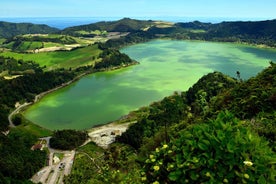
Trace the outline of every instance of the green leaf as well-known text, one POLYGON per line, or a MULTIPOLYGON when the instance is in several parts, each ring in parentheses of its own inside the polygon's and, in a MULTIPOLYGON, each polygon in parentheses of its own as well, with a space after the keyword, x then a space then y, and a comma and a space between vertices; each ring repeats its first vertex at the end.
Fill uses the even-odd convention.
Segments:
POLYGON ((260 177, 257 182, 259 184, 266 184, 266 180, 264 176, 260 176, 260 177))
POLYGON ((235 145, 231 143, 233 142, 229 142, 227 145, 227 150, 231 153, 233 153, 235 150, 235 145))
POLYGON ((197 180, 199 176, 196 171, 191 171, 190 174, 191 179, 195 181, 197 180))
POLYGON ((199 148, 204 151, 208 149, 208 146, 203 143, 199 142, 198 145, 199 148))
POLYGON ((222 141, 224 139, 225 135, 223 131, 222 130, 218 130, 217 133, 217 135, 218 139, 222 141))
POLYGON ((178 179, 178 177, 179 179, 181 175, 181 171, 180 170, 176 170, 176 171, 170 173, 169 176, 168 176, 171 181, 177 181, 178 179))

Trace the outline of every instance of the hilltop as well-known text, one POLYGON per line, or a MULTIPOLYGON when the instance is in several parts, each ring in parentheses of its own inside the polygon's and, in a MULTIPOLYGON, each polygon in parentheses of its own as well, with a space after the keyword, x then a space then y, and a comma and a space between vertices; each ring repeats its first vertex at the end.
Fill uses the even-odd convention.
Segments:
POLYGON ((100 32, 134 32, 142 30, 147 30, 151 27, 153 26, 162 27, 169 27, 173 25, 173 23, 165 22, 161 21, 143 20, 138 20, 127 18, 126 18, 116 21, 104 21, 86 25, 76 26, 67 28, 62 31, 62 33, 66 34, 79 35, 97 35, 97 31, 100 32))
POLYGON ((57 28, 54 28, 46 25, 40 24, 22 23, 12 23, 8 22, 0 21, 0 38, 9 38, 17 35, 26 34, 42 34, 55 33, 59 31, 57 28))

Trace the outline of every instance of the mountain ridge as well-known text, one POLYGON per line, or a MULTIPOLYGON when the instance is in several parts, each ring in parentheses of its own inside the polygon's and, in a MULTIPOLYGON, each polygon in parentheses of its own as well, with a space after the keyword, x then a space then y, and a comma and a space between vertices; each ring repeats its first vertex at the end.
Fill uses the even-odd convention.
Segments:
POLYGON ((9 38, 17 35, 26 34, 44 34, 55 33, 59 31, 59 29, 51 27, 47 25, 43 24, 22 23, 14 23, 2 21, 0 21, 0 39, 1 37, 5 38, 9 38))

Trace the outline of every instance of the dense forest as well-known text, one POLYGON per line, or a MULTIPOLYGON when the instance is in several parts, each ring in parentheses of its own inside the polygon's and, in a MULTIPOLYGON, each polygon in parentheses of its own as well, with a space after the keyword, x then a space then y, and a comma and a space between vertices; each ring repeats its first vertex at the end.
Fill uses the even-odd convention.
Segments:
POLYGON ((99 48, 104 51, 100 54, 100 56, 102 59, 102 61, 95 64, 94 69, 99 70, 103 70, 110 69, 122 66, 128 66, 128 65, 137 63, 138 62, 134 61, 127 56, 127 55, 120 52, 119 50, 115 49, 109 49, 108 47, 104 47, 102 43, 101 45, 99 42, 99 48))
POLYGON ((0 37, 7 38, 23 34, 44 34, 55 33, 59 31, 58 29, 50 27, 46 25, 40 25, 28 23, 13 23, 0 21, 0 37))
POLYGON ((32 177, 34 173, 38 171, 42 167, 46 164, 46 155, 47 155, 46 151, 35 150, 35 151, 31 150, 32 145, 37 141, 38 137, 34 136, 30 132, 19 129, 12 129, 8 135, 0 134, 0 164, 1 169, 0 170, 0 183, 6 184, 11 183, 32 183, 28 179, 32 177))
POLYGON ((135 32, 147 27, 151 26, 155 24, 154 21, 148 21, 138 20, 127 18, 122 19, 117 21, 112 21, 106 22, 106 21, 94 23, 91 24, 78 26, 66 28, 67 29, 62 30, 62 34, 65 34, 78 35, 77 31, 81 31, 79 30, 86 31, 99 30, 103 31, 114 32, 135 32))
POLYGON ((80 146, 88 139, 88 135, 87 132, 83 131, 69 130, 60 130, 54 132, 50 140, 50 144, 51 148, 63 150, 72 150, 80 146))

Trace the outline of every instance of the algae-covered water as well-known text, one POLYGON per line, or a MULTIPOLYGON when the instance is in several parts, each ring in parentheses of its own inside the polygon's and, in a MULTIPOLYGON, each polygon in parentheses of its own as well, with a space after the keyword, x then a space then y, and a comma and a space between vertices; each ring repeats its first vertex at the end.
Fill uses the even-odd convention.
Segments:
POLYGON ((121 52, 128 54, 130 57, 140 62, 140 64, 119 70, 92 74, 85 77, 73 84, 60 90, 54 92, 46 96, 39 102, 30 107, 24 114, 26 118, 41 126, 54 130, 59 129, 85 129, 90 128, 96 125, 103 124, 117 119, 131 111, 137 109, 142 106, 148 105, 154 101, 160 100, 164 97, 170 95, 175 91, 185 91, 195 83, 199 78, 208 73, 214 71, 220 71, 235 78, 238 70, 241 74, 241 78, 246 79, 256 74, 269 65, 270 60, 276 61, 276 49, 264 49, 237 44, 194 41, 155 40, 149 42, 135 45, 124 48, 121 52))

